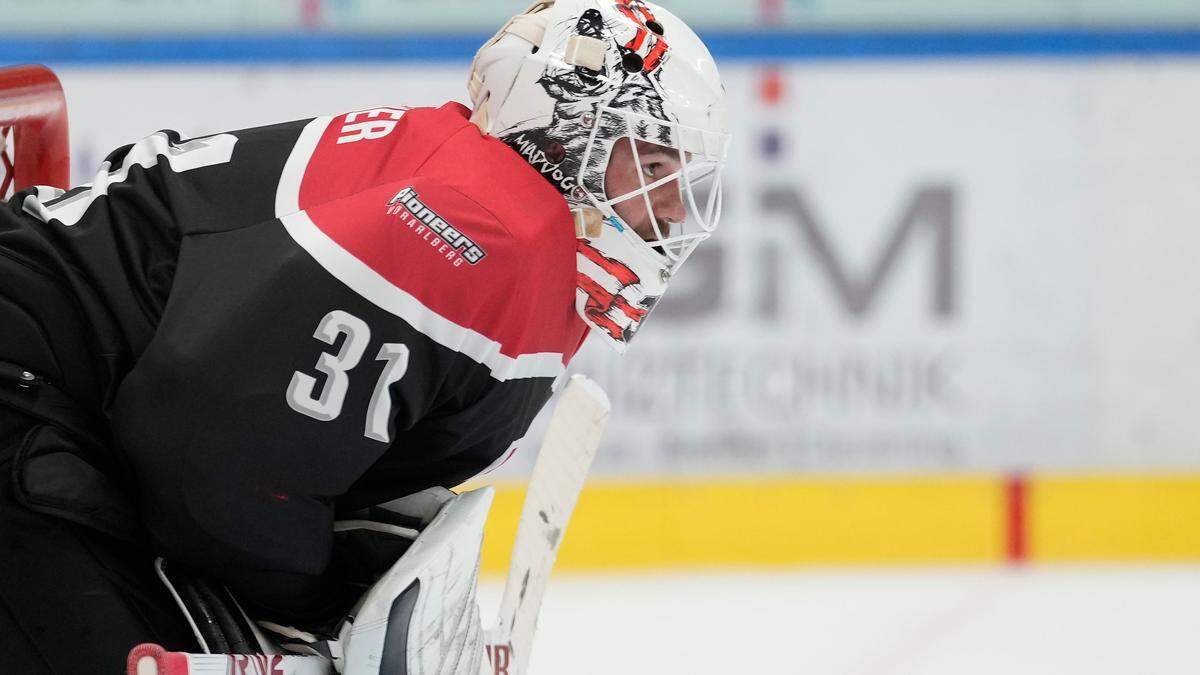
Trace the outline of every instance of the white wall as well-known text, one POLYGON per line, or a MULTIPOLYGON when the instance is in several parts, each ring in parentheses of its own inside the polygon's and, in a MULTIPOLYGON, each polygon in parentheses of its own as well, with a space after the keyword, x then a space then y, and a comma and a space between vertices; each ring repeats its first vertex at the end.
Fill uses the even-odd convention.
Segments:
MULTIPOLYGON (((785 101, 777 107, 759 102, 760 67, 743 64, 726 67, 737 143, 727 182, 729 208, 717 237, 689 264, 623 362, 590 347, 578 364, 605 380, 617 408, 601 471, 653 473, 796 470, 868 470, 1200 466, 1200 433, 1193 410, 1200 397, 1200 266, 1196 191, 1200 170, 1200 60, 1146 60, 803 63, 785 67, 785 101), (837 291, 829 270, 843 269, 843 289, 862 291, 883 247, 908 212, 911 231, 869 305, 854 314, 837 291), (763 134, 778 132, 784 150, 773 158, 762 150, 763 134), (934 289, 939 260, 944 308, 936 310, 934 289), (829 244, 822 256, 812 236, 829 244)), ((463 65, 412 66, 92 68, 64 69, 77 163, 95 167, 106 150, 162 127, 192 135, 381 104, 433 104, 465 97, 463 65)))

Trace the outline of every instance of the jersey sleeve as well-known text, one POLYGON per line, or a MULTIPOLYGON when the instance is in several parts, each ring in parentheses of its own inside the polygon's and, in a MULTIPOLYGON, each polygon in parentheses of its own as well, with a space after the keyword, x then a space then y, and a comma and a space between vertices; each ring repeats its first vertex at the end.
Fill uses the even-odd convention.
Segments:
POLYGON ((253 224, 274 218, 278 186, 287 161, 310 119, 185 139, 177 131, 163 130, 109 153, 88 183, 66 191, 39 190, 23 204, 26 211, 46 222, 57 221, 61 226, 95 228, 106 224, 133 225, 144 228, 167 227, 184 233, 222 231, 253 224))
POLYGON ((0 244, 55 271, 72 290, 93 334, 89 337, 104 361, 98 368, 103 375, 93 391, 73 391, 79 399, 109 401, 116 386, 154 335, 170 294, 182 240, 191 233, 233 230, 274 218, 276 182, 290 152, 306 123, 297 122, 185 140, 174 131, 161 131, 109 153, 89 183, 64 191, 42 186, 17 193, 7 205, 22 233, 8 228, 0 244))

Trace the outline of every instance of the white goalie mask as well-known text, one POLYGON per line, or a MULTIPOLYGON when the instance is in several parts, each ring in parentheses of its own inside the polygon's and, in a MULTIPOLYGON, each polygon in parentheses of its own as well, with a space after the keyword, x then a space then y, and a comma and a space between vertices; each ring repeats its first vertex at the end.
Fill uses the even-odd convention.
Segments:
POLYGON ((577 309, 585 321, 622 353, 683 262, 716 228, 721 208, 721 175, 730 139, 725 127, 724 91, 713 57, 692 30, 669 11, 643 0, 554 0, 536 3, 514 18, 476 54, 469 85, 474 106, 472 122, 507 143, 563 193, 575 218, 578 267, 577 309))

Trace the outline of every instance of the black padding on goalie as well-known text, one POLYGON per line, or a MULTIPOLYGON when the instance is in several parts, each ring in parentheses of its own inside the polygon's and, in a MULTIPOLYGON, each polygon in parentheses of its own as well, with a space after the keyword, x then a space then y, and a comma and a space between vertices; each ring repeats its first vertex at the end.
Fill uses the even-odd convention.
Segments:
POLYGON ((0 292, 0 360, 21 364, 27 368, 46 376, 50 376, 57 373, 59 369, 44 329, 31 314, 15 301, 0 292))
MULTIPOLYGON (((80 311, 80 302, 70 289, 70 283, 52 269, 45 268, 13 251, 0 248, 0 359, 19 364, 51 381, 82 404, 95 405, 102 403, 99 362, 91 356, 96 353, 107 353, 114 345, 99 342, 96 334, 105 335, 100 325, 90 325, 80 311)), ((0 214, 0 235, 5 233, 4 214, 0 214)), ((95 323, 103 323, 97 316, 95 323)))
POLYGON ((40 425, 32 428, 23 439, 15 456, 12 469, 14 495, 16 500, 31 510, 64 519, 126 541, 136 540, 139 530, 139 521, 135 507, 125 494, 111 479, 88 460, 101 452, 88 449, 75 438, 54 426, 40 425))
POLYGON ((254 654, 258 651, 251 646, 248 635, 239 619, 240 612, 229 602, 229 597, 227 593, 222 593, 208 580, 204 578, 195 578, 195 584, 196 588, 201 597, 209 608, 228 646, 228 653, 235 654, 254 654))
POLYGON ((230 645, 214 613, 214 608, 209 605, 207 598, 202 595, 197 587, 194 579, 187 575, 177 573, 173 580, 187 611, 208 648, 209 653, 230 653, 230 645))
POLYGON ((412 545, 412 541, 396 534, 382 531, 361 528, 335 532, 331 567, 336 577, 353 590, 357 597, 366 593, 400 558, 412 545))
MULTIPOLYGON (((151 565, 152 551, 142 542, 119 541, 89 528, 31 510, 16 501, 11 473, 17 443, 0 443, 0 655, 0 673, 15 675, 115 674, 125 672, 125 660, 132 645, 151 641, 174 651, 195 651, 199 650, 184 619, 157 580, 151 565)), ((0 405, 0 429, 17 428, 14 413, 0 405)))
POLYGON ((389 612, 387 631, 385 639, 380 672, 392 675, 407 675, 407 646, 412 618, 420 591, 420 579, 416 580, 395 599, 389 612))
POLYGON ((224 586, 164 559, 157 562, 163 584, 177 599, 177 604, 183 618, 196 628, 197 636, 208 653, 251 654, 263 654, 257 637, 244 616, 236 600, 224 586))

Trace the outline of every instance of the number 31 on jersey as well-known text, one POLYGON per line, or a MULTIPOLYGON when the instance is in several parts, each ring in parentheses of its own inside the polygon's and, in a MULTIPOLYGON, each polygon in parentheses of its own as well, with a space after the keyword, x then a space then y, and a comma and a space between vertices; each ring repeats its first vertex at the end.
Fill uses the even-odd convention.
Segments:
MULTIPOLYGON (((350 373, 359 363, 369 347, 371 337, 369 327, 365 321, 343 310, 334 310, 325 315, 318 325, 313 337, 333 346, 342 335, 346 337, 337 353, 323 352, 314 368, 326 377, 323 385, 312 375, 297 371, 293 374, 286 393, 287 404, 295 411, 322 422, 332 421, 340 416, 350 383, 350 373)), ((381 346, 374 360, 386 363, 378 378, 366 413, 364 436, 385 443, 390 442, 388 427, 392 404, 390 393, 390 385, 400 380, 408 369, 409 350, 404 344, 386 343, 381 346)))

